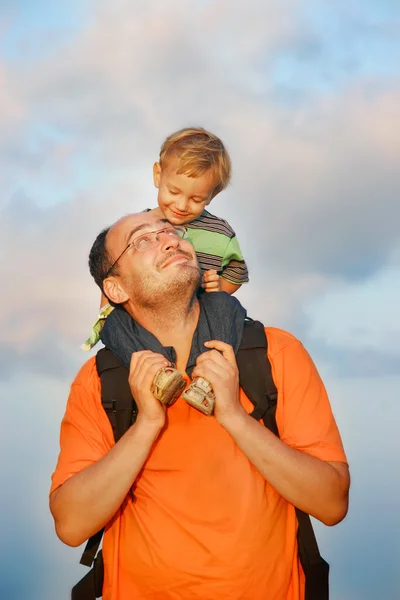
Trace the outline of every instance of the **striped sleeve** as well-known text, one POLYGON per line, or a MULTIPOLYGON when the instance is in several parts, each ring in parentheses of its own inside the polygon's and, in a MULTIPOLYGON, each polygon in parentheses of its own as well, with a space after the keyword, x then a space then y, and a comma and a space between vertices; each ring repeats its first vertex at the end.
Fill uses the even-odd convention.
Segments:
POLYGON ((221 277, 235 284, 240 285, 249 281, 247 265, 244 259, 236 236, 230 238, 229 242, 226 247, 222 262, 222 270, 221 277))

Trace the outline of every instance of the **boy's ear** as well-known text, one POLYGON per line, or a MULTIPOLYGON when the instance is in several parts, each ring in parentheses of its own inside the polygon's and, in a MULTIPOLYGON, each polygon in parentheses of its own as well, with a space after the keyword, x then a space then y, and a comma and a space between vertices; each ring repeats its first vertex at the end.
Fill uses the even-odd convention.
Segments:
POLYGON ((207 205, 219 194, 221 190, 218 190, 218 186, 216 185, 215 185, 208 199, 207 204, 207 205))
POLYGON ((217 195, 218 192, 214 194, 214 189, 209 195, 205 203, 205 206, 208 206, 216 195, 217 195))
POLYGON ((161 173, 161 166, 159 162, 155 162, 153 166, 153 180, 154 184, 157 189, 159 188, 161 173))
POLYGON ((129 297, 123 289, 120 284, 113 276, 107 278, 103 281, 103 285, 104 293, 107 297, 111 301, 116 304, 121 304, 127 301, 129 297))

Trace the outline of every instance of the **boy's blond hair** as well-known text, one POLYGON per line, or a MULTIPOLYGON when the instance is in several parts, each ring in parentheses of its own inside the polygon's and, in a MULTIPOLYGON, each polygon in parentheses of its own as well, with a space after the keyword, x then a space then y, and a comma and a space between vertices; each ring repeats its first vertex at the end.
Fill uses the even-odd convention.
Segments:
POLYGON ((216 136, 203 128, 191 127, 193 128, 184 128, 169 135, 161 146, 159 162, 162 169, 171 157, 177 158, 179 162, 178 174, 184 174, 190 177, 197 177, 202 175, 211 168, 215 170, 216 184, 213 191, 213 197, 226 188, 229 183, 231 175, 231 161, 228 153, 222 141, 216 136))

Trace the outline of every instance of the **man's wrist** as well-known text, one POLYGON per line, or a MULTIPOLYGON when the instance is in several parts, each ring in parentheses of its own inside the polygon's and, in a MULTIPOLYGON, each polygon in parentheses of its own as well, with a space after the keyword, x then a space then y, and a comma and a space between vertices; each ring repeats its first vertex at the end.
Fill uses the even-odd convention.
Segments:
POLYGON ((134 425, 136 430, 141 432, 143 435, 156 439, 159 435, 164 426, 165 422, 165 417, 155 418, 151 418, 141 411, 139 411, 137 418, 134 425))
POLYGON ((243 429, 249 416, 241 406, 240 408, 234 411, 228 413, 224 415, 220 418, 218 420, 223 428, 234 438, 243 431, 243 429))

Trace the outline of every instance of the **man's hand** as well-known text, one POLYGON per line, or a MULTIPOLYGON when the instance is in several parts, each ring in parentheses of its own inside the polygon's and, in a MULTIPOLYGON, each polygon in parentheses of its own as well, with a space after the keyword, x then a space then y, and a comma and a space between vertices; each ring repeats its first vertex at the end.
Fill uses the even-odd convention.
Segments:
POLYGON ((220 281, 220 277, 216 270, 209 270, 204 273, 202 280, 202 286, 206 292, 217 292, 221 291, 220 281))
MULTIPOLYGON (((78 546, 106 525, 116 513, 144 465, 165 423, 165 408, 154 396, 150 389, 155 375, 159 369, 170 364, 162 355, 147 351, 133 353, 131 360, 129 378, 129 384, 139 410, 138 417, 135 422, 109 451, 104 443, 104 454, 70 478, 51 493, 50 506, 55 522, 57 534, 63 542, 72 546, 78 546)), ((70 401, 80 402, 81 398, 72 387, 70 401)), ((70 452, 75 438, 70 439, 66 436, 66 445, 70 445, 69 450, 63 447, 61 451, 70 452)), ((84 420, 78 440, 84 439, 86 432, 84 420)), ((103 434, 99 425, 96 440, 101 440, 103 434)), ((92 455, 92 441, 85 447, 91 449, 88 453, 92 455)), ((82 456, 86 457, 86 451, 82 450, 82 456)), ((92 412, 85 418, 92 417, 92 412)), ((80 415, 80 420, 86 415, 80 415)), ((74 427, 79 428, 79 422, 74 427)))
POLYGON ((145 350, 133 353, 131 359, 129 377, 129 383, 132 394, 138 407, 138 418, 143 419, 152 423, 156 423, 161 427, 163 427, 165 420, 166 407, 159 402, 152 393, 151 388, 154 378, 158 370, 171 364, 165 357, 160 354, 145 350))
POLYGON ((212 386, 215 397, 215 403, 214 414, 217 420, 224 426, 231 419, 239 415, 243 414, 244 410, 239 401, 239 374, 234 352, 232 346, 217 340, 213 340, 205 343, 205 346, 211 350, 202 354, 197 358, 196 365, 192 374, 193 379, 199 376, 204 377, 212 386))

